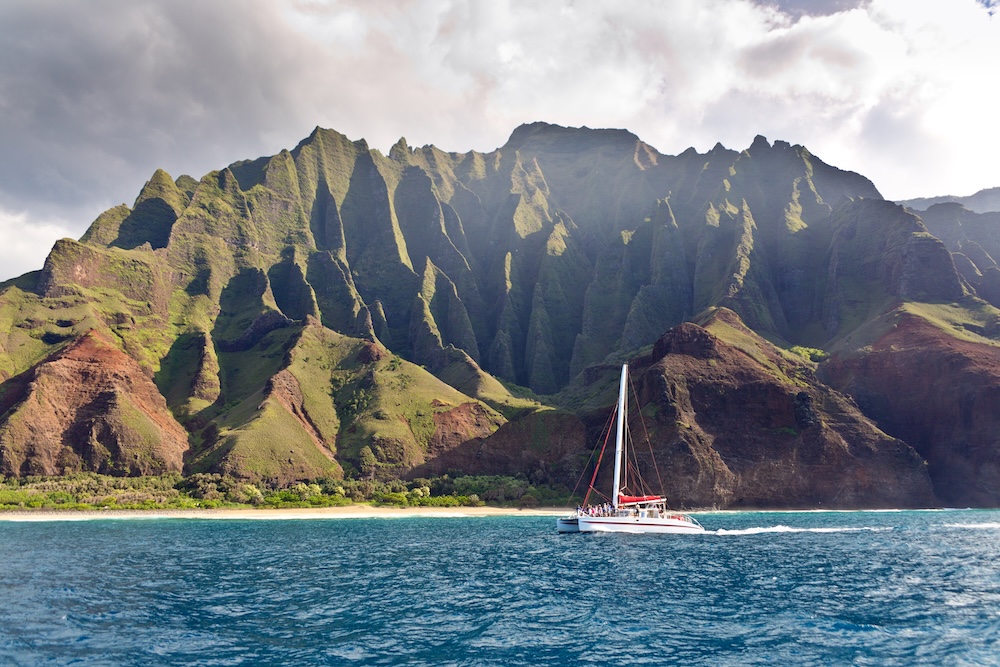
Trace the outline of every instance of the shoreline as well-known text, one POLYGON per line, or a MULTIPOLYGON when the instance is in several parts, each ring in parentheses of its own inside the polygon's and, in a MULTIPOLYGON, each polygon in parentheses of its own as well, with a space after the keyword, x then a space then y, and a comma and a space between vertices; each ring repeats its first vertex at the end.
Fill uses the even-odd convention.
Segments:
MULTIPOLYGON (((313 508, 279 508, 157 509, 51 510, 0 510, 0 522, 28 522, 138 519, 264 520, 359 519, 438 518, 475 518, 517 516, 555 517, 564 516, 573 512, 572 507, 551 507, 523 508, 484 506, 478 507, 411 507, 353 504, 344 506, 313 508)), ((839 513, 862 512, 885 513, 916 511, 940 512, 965 510, 974 508, 942 508, 805 509, 720 509, 702 508, 683 512, 696 515, 743 513, 839 513)))
POLYGON ((0 511, 0 522, 65 521, 77 521, 111 519, 142 519, 273 520, 407 518, 419 517, 468 518, 499 516, 563 516, 573 509, 556 507, 527 509, 494 507, 406 507, 358 505, 316 508, 261 509, 245 508, 178 510, 6 510, 0 511))

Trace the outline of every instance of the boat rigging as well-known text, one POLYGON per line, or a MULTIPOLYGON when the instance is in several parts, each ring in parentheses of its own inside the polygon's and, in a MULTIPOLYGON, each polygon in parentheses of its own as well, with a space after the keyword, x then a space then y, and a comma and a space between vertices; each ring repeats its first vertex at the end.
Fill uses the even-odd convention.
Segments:
POLYGON ((599 505, 587 504, 594 487, 607 442, 606 437, 584 503, 571 515, 557 519, 557 530, 562 533, 577 532, 687 533, 705 533, 704 528, 691 516, 669 510, 664 496, 647 493, 637 470, 633 471, 628 464, 626 435, 627 423, 627 403, 628 365, 623 363, 621 374, 615 424, 615 452, 613 490, 610 502, 599 505), (631 472, 638 481, 640 493, 636 495, 629 495, 631 472))

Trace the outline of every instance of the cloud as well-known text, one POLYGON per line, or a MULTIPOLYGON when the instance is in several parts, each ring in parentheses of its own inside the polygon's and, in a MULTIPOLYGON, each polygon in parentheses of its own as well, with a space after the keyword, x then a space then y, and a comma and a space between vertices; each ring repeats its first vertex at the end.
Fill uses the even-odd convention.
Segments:
POLYGON ((0 5, 0 63, 0 107, 4 115, 0 136, 6 152, 0 164, 3 197, 8 206, 60 211, 100 199, 131 197, 159 164, 180 172, 191 170, 197 175, 245 155, 236 151, 262 147, 273 134, 285 141, 312 128, 295 110, 297 104, 293 73, 306 61, 293 32, 276 30, 283 24, 266 3, 236 4, 179 2, 165 3, 95 1, 89 4, 16 2, 0 5))
POLYGON ((14 213, 0 209, 0 266, 4 275, 0 276, 0 280, 16 276, 41 268, 48 253, 54 243, 59 239, 74 236, 62 221, 40 220, 33 220, 25 213, 14 213))
POLYGON ((888 197, 967 193, 997 184, 992 156, 1000 152, 1000 134, 995 131, 992 66, 1000 60, 1000 19, 991 15, 993 0, 632 0, 615 4, 586 0, 460 2, 456 0, 398 0, 373 3, 359 0, 239 0, 228 3, 92 0, 86 4, 13 0, 0 6, 0 208, 29 212, 24 221, 63 219, 76 237, 103 208, 132 199, 155 168, 198 176, 233 161, 272 153, 294 145, 318 124, 385 150, 404 134, 412 145, 433 143, 447 150, 490 150, 502 144, 516 125, 537 120, 594 127, 626 127, 662 151, 706 150, 717 142, 741 149, 758 133, 803 144, 831 164, 865 173, 888 197))

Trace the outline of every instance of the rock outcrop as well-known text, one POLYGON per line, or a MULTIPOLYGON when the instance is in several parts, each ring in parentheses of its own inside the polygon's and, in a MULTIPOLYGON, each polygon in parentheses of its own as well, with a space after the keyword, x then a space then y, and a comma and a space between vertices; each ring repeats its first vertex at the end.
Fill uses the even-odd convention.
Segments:
POLYGON ((0 470, 5 475, 54 475, 80 471, 90 471, 118 475, 154 474, 182 470, 182 457, 188 447, 187 434, 168 409, 164 398, 136 362, 98 334, 91 331, 23 374, 5 383, 0 405, 0 470))
POLYGON ((655 344, 651 356, 635 360, 631 370, 645 424, 637 414, 630 425, 635 440, 647 429, 668 498, 675 504, 692 506, 745 507, 889 507, 933 505, 934 496, 924 463, 909 445, 880 431, 848 398, 817 381, 811 363, 779 350, 746 328, 734 313, 720 308, 699 325, 687 322, 671 329, 655 344))

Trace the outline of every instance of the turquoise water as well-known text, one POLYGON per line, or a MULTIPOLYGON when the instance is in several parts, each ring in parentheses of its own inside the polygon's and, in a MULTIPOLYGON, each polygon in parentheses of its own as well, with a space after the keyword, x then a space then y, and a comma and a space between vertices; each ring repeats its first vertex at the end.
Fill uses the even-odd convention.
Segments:
POLYGON ((1000 665, 1000 511, 941 511, 937 512, 721 513, 698 516, 709 532, 699 536, 600 534, 557 535, 552 518, 524 517, 299 520, 218 520, 140 519, 0 523, 0 664, 7 665, 588 665, 1000 665))

